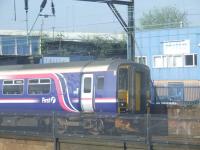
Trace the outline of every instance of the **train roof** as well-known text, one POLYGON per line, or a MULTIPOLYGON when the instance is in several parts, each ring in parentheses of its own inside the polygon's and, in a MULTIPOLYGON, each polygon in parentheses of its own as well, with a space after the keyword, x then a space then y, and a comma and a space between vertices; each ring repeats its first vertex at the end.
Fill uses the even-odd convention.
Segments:
POLYGON ((132 63, 133 65, 144 68, 143 67, 146 65, 137 64, 130 61, 119 59, 112 60, 110 60, 112 59, 106 60, 88 61, 83 61, 71 62, 63 63, 45 64, 34 64, 18 65, 14 65, 0 66, 0 72, 19 72, 23 71, 24 73, 36 72, 52 72, 57 71, 61 72, 64 70, 67 72, 84 72, 103 71, 112 71, 117 70, 118 66, 122 64, 132 63))

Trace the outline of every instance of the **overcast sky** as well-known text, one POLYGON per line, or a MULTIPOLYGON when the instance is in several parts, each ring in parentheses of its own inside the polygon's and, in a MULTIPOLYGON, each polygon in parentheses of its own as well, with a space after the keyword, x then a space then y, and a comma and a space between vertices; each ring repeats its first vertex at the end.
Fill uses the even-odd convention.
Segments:
MULTIPOLYGON (((117 21, 109 8, 106 4, 100 3, 87 2, 72 0, 53 0, 55 5, 56 13, 56 17, 51 17, 47 18, 39 17, 33 30, 41 30, 42 24, 42 19, 44 23, 42 28, 45 30, 52 30, 53 26, 58 31, 81 32, 112 32, 116 33, 123 32, 122 28, 117 21)), ((154 7, 159 8, 166 6, 173 6, 179 9, 188 13, 188 18, 191 25, 195 26, 200 25, 200 0, 135 0, 135 17, 137 23, 143 12, 146 12, 154 7)), ((14 0, 0 0, 0 29, 7 29, 26 30, 25 14, 24 5, 24 0, 15 0, 16 4, 16 21, 15 19, 14 4, 14 0)), ((39 11, 40 5, 43 0, 29 0, 29 17, 28 23, 30 28, 33 24, 39 11)), ((122 6, 116 5, 117 9, 126 21, 127 15, 127 6, 122 6)), ((50 6, 51 0, 49 0, 42 14, 51 14, 51 8, 50 6)))

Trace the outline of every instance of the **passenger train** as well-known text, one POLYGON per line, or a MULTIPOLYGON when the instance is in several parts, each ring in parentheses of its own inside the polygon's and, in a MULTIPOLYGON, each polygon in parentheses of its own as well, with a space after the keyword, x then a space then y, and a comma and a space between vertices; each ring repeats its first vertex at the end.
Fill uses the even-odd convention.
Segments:
POLYGON ((120 60, 91 61, 50 64, 36 64, 22 65, 0 66, 0 110, 8 110, 20 112, 21 111, 56 111, 70 113, 102 113, 102 112, 118 114, 125 113, 145 113, 147 110, 146 105, 150 98, 150 75, 149 68, 145 65, 134 63, 130 61, 118 59, 120 60))
MULTIPOLYGON (((71 62, 67 63, 45 64, 14 65, 8 66, 0 66, 0 128, 7 130, 18 130, 28 131, 33 129, 43 132, 48 129, 48 133, 56 130, 57 133, 66 133, 71 135, 76 134, 108 135, 131 134, 145 134, 146 130, 145 129, 147 112, 153 113, 165 110, 161 106, 149 105, 150 101, 150 72, 148 67, 144 65, 135 63, 131 61, 116 59, 117 60, 93 61, 71 62), (147 106, 151 107, 149 110, 147 106), (51 128, 56 127, 56 129, 51 128)), ((168 123, 160 121, 163 125, 168 123)), ((157 126, 156 127, 156 131, 160 131, 157 126)), ((157 120, 154 124, 159 124, 157 120)), ((167 131, 167 125, 164 129, 167 131)))

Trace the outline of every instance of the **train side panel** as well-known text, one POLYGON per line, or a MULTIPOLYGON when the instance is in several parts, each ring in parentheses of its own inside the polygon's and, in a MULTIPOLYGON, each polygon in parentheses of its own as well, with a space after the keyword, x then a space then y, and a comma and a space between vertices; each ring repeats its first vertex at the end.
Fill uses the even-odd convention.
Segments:
POLYGON ((116 74, 113 72, 111 71, 107 71, 109 72, 98 72, 94 73, 95 77, 95 104, 96 112, 110 112, 117 113, 117 104, 116 87, 116 74))
POLYGON ((76 65, 72 63, 61 66, 48 65, 20 66, 16 66, 21 70, 17 71, 14 65, 8 69, 4 68, 4 71, 1 71, 0 80, 0 108, 1 110, 5 109, 21 111, 54 111, 77 112, 101 112, 124 113, 128 112, 135 113, 146 113, 146 105, 148 97, 148 91, 146 82, 147 80, 146 76, 149 76, 148 71, 145 67, 131 62, 123 61, 100 62, 88 62, 84 65, 80 63, 76 65))
MULTIPOLYGON (((44 74, 14 75, 10 75, 5 78, 0 80, 0 109, 2 110, 23 111, 23 112, 30 111, 55 111, 78 112, 84 112, 81 106, 81 73, 54 73, 50 74, 44 74), (20 88, 20 91, 16 90, 16 88, 20 88), (20 83, 16 82, 22 82, 20 83), (17 92, 17 94, 14 93, 17 92)), ((116 76, 114 72, 110 71, 105 71, 101 72, 92 72, 89 74, 93 74, 94 80, 94 84, 92 87, 94 92, 92 101, 94 102, 94 112, 110 112, 117 113, 116 81, 116 76)))
POLYGON ((21 111, 53 111, 51 110, 60 111, 79 112, 80 108, 79 104, 73 102, 73 99, 77 99, 79 95, 75 91, 71 92, 74 95, 69 95, 70 90, 76 89, 80 87, 80 83, 79 79, 81 74, 74 74, 69 75, 69 79, 67 79, 67 74, 59 74, 43 74, 16 75, 10 75, 5 78, 0 80, 0 106, 1 110, 6 109, 4 110, 21 111), (16 90, 20 88, 22 90, 16 90), (20 80, 21 84, 18 83, 20 80), (70 78, 70 83, 69 81, 70 78))

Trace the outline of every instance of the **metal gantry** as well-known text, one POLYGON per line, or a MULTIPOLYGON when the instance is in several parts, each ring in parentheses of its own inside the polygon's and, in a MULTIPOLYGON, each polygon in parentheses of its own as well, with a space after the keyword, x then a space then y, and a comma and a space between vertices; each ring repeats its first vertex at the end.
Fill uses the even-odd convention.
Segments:
POLYGON ((106 3, 109 7, 121 25, 127 34, 128 38, 127 39, 127 59, 129 60, 133 60, 134 62, 135 54, 135 29, 134 12, 134 0, 78 0, 80 1, 97 2, 102 3, 106 3), (114 4, 123 5, 127 5, 128 7, 128 23, 126 23, 114 5, 114 4))

